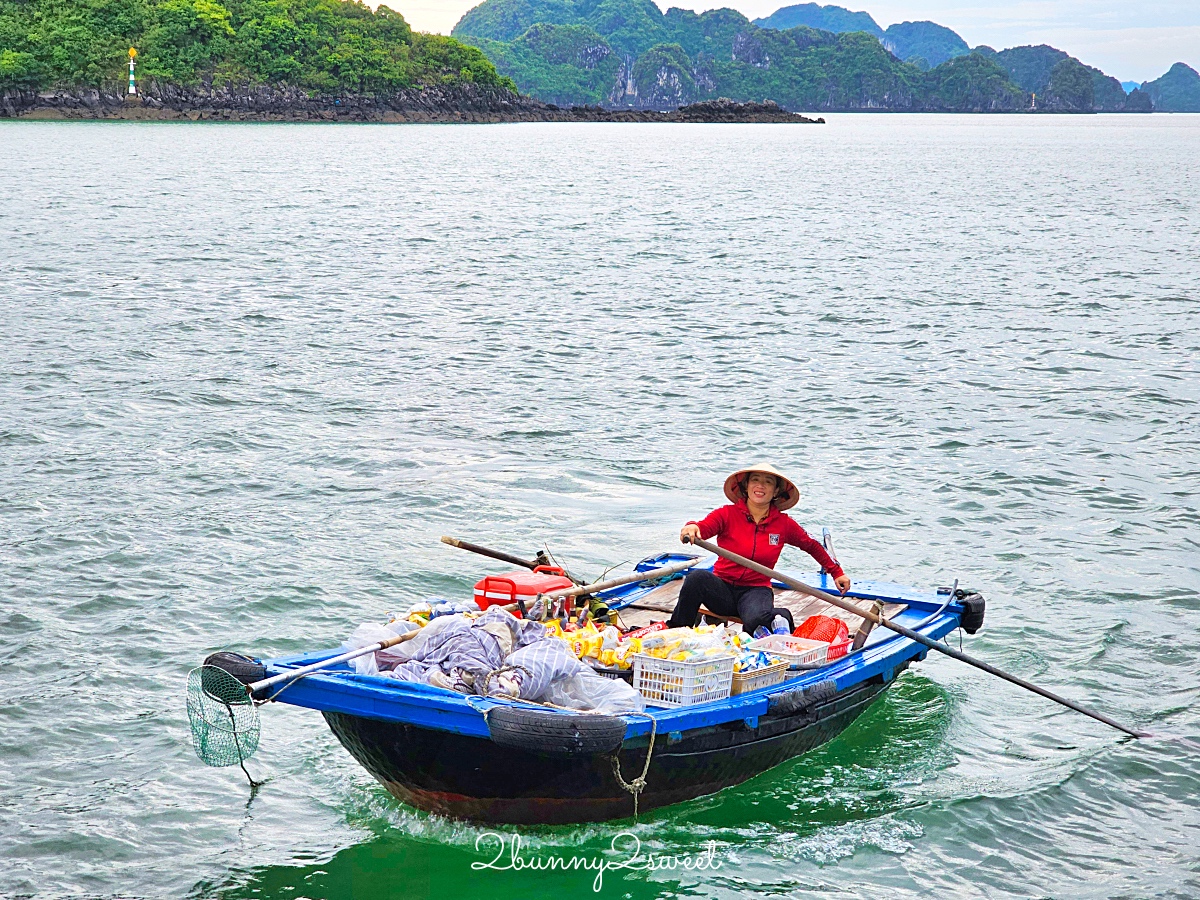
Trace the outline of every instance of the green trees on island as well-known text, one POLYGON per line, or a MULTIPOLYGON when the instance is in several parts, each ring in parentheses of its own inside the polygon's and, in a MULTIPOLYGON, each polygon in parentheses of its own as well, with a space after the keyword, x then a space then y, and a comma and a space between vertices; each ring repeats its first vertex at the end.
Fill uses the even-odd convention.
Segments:
POLYGON ((1168 72, 1155 81, 1143 83, 1141 89, 1153 103, 1156 109, 1166 109, 1182 112, 1200 112, 1200 73, 1179 61, 1171 67, 1168 72))
POLYGON ((700 13, 674 7, 663 13, 653 0, 485 0, 465 14, 450 37, 414 33, 401 15, 383 4, 374 10, 359 0, 0 0, 0 89, 119 88, 124 81, 129 47, 137 47, 139 76, 186 86, 199 82, 286 85, 317 93, 383 93, 420 85, 473 83, 515 89, 555 104, 667 108, 722 96, 741 101, 773 100, 790 109, 814 111, 856 109, 975 111, 1099 111, 1200 110, 1200 75, 1184 64, 1127 95, 1117 80, 1046 44, 1006 49, 970 48, 952 31, 930 22, 903 22, 883 30, 867 14, 809 3, 784 8, 756 24, 728 7, 700 13))
POLYGON ((672 7, 663 14, 652 0, 485 0, 464 15, 452 34, 483 49, 523 91, 561 105, 593 103, 655 107, 722 97, 740 101, 771 99, 791 109, 817 111, 847 109, 998 111, 1037 110, 1068 112, 1151 110, 1151 84, 1168 109, 1184 109, 1192 100, 1194 71, 1182 65, 1167 76, 1127 95, 1117 80, 1053 47, 971 48, 954 31, 932 22, 902 22, 882 30, 868 14, 809 3, 785 7, 754 23, 730 8, 699 13, 672 7), (575 63, 567 53, 541 51, 565 41, 583 42, 588 52, 575 63))
POLYGON ((1013 110, 1028 107, 1028 100, 996 63, 976 57, 965 63, 951 31, 929 23, 909 23, 896 34, 932 56, 951 60, 935 68, 899 60, 877 36, 860 30, 839 33, 803 26, 781 30, 757 27, 735 10, 723 9, 700 13, 674 8, 663 14, 650 0, 488 0, 465 14, 453 34, 482 48, 523 91, 556 103, 602 103, 662 108, 723 96, 739 101, 771 99, 791 109, 952 109, 1013 110), (586 42, 588 62, 572 62, 572 54, 539 50, 558 46, 569 38, 586 42))
POLYGON ((1067 57, 1056 63, 1050 71, 1044 91, 1047 100, 1052 98, 1067 109, 1089 109, 1093 107, 1095 91, 1091 75, 1087 67, 1071 57, 1067 57))
POLYGON ((206 80, 295 85, 316 92, 388 92, 417 85, 471 83, 512 87, 480 50, 443 36, 414 33, 400 14, 383 5, 376 10, 354 0, 0 0, 0 88, 98 87, 120 83, 125 77, 129 47, 137 47, 139 74, 180 85, 206 80))
POLYGON ((964 40, 953 30, 929 21, 895 23, 888 27, 880 39, 884 45, 899 58, 917 65, 923 69, 928 69, 969 53, 970 49, 964 40))
POLYGON ((479 40, 474 43, 500 68, 507 72, 522 72, 521 90, 544 101, 561 105, 599 105, 605 103, 617 80, 621 62, 608 43, 589 27, 577 25, 564 26, 549 24, 538 24, 530 27, 512 42, 479 40))
POLYGON ((838 34, 802 27, 781 32, 751 27, 736 39, 731 56, 713 62, 717 78, 711 92, 734 99, 771 99, 791 109, 911 109, 921 89, 923 76, 917 67, 897 61, 874 37, 862 31, 838 34))
POLYGON ((786 30, 800 26, 829 31, 835 33, 863 31, 881 38, 884 32, 875 21, 871 15, 865 12, 853 12, 837 6, 824 6, 814 3, 806 3, 779 8, 770 16, 754 20, 754 24, 764 28, 779 30, 786 30))
POLYGON ((996 53, 988 48, 990 56, 1006 70, 1015 84, 1035 96, 1037 107, 1046 110, 1149 111, 1149 100, 1137 90, 1127 96, 1124 89, 1116 79, 1093 67, 1086 66, 1063 51, 1047 45, 1015 47, 996 53))
POLYGON ((1025 92, 1011 82, 1006 71, 994 61, 983 55, 973 53, 953 58, 925 75, 927 103, 928 107, 949 110, 967 109, 989 111, 1010 111, 1027 108, 1025 92))

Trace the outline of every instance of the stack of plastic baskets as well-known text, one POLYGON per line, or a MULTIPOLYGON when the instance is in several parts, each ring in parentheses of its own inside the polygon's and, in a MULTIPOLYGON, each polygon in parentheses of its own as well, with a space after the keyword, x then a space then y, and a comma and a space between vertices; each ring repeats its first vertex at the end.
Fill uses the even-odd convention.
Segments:
POLYGON ((639 653, 634 655, 633 668, 633 687, 643 695, 649 705, 674 707, 725 699, 730 695, 735 659, 733 655, 702 657, 685 661, 662 659, 639 653))
POLYGON ((769 635, 751 642, 750 647, 755 650, 761 650, 784 659, 791 668, 811 669, 820 667, 833 660, 845 655, 849 642, 847 641, 832 645, 825 642, 785 635, 769 635))

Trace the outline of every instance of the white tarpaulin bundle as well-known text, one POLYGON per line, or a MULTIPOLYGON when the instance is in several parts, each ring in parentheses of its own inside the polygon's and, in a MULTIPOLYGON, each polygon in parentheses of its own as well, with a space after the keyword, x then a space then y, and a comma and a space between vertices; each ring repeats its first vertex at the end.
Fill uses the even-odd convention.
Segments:
MULTIPOLYGON (((564 641, 547 633, 543 624, 518 618, 494 605, 478 618, 456 615, 436 617, 411 641, 366 657, 359 674, 373 674, 443 687, 465 693, 553 703, 558 706, 616 714, 644 710, 644 699, 625 682, 603 678, 575 658, 564 641)), ((407 623, 394 623, 390 626, 362 625, 346 644, 350 648, 365 646, 395 633, 395 627, 405 628, 407 623)))

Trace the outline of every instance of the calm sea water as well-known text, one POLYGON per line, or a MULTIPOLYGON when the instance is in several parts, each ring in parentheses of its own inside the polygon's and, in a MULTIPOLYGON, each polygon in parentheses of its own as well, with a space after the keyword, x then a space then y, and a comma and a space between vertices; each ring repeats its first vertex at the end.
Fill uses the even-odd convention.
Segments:
POLYGON ((617 824, 519 830, 526 857, 582 853, 620 862, 609 841, 629 831, 654 855, 692 857, 712 842, 719 870, 607 871, 599 897, 1194 897, 1200 894, 1200 751, 1171 737, 1199 738, 1200 493, 1200 117, 833 117, 826 127, 648 126, 335 127, 8 123, 0 127, 0 895, 8 897, 198 898, 553 897, 592 895, 593 872, 472 871, 493 855, 484 829, 417 813, 392 800, 338 745, 316 712, 265 709, 263 747, 249 766, 268 783, 251 799, 240 771, 206 769, 193 756, 182 698, 186 671, 217 647, 269 654, 335 645, 357 624, 430 594, 461 596, 493 565, 438 543, 446 532, 527 555, 544 545, 585 575, 674 546, 679 524, 719 504, 722 477, 743 460, 770 459, 802 484, 801 522, 831 527, 849 574, 930 586, 958 579, 989 597, 987 627, 963 649, 1164 738, 1136 741, 944 658, 923 662, 839 740, 731 791, 617 824))

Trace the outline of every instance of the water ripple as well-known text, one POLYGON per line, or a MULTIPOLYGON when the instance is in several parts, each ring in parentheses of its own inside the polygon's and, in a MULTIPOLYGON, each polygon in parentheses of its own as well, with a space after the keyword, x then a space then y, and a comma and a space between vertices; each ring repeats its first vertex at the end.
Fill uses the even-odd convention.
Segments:
POLYGON ((255 773, 269 782, 248 807, 240 773, 205 769, 193 759, 181 697, 185 672, 210 650, 227 647, 271 654, 335 644, 357 623, 428 594, 463 595, 490 566, 437 543, 448 532, 527 554, 544 545, 585 574, 671 547, 679 523, 717 504, 724 474, 744 458, 771 457, 800 481, 800 521, 831 526, 850 574, 932 586, 959 578, 989 596, 988 627, 964 646, 994 663, 1165 737, 1136 743, 946 659, 924 661, 839 740, 731 791, 620 824, 527 830, 539 852, 603 851, 616 830, 631 829, 658 853, 690 853, 712 839, 727 867, 714 874, 615 875, 607 892, 639 896, 1195 896, 1200 761, 1170 735, 1198 735, 1194 647, 1200 644, 1200 268, 1200 117, 845 117, 821 129, 656 126, 332 127, 9 123, 0 127, 0 583, 0 894, 15 896, 353 897, 366 872, 379 896, 583 894, 587 878, 471 880, 478 828, 412 812, 389 799, 310 711, 267 709, 255 773))

